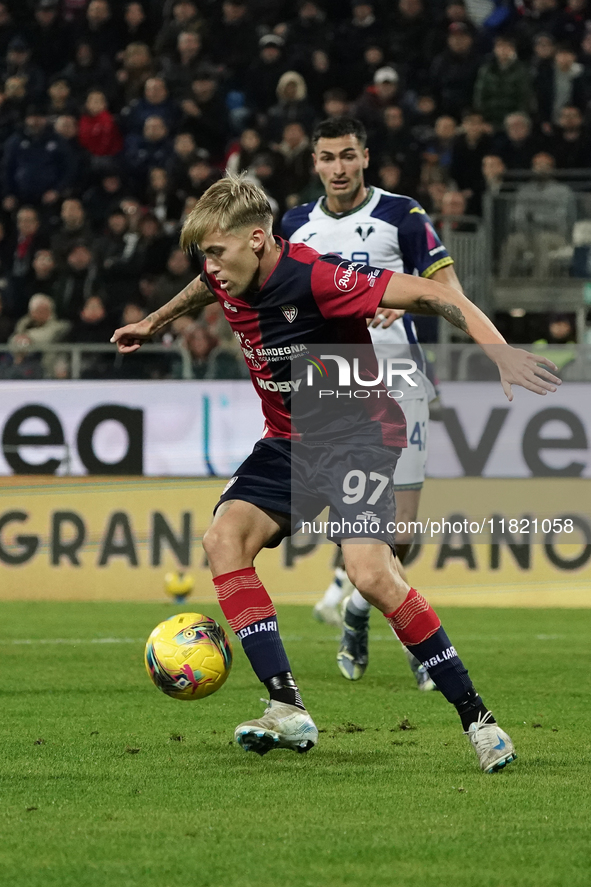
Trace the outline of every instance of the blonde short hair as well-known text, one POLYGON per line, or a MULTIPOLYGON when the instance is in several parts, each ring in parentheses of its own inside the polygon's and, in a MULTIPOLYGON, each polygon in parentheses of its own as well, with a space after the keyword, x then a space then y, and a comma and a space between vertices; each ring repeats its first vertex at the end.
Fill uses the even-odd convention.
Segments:
POLYGON ((273 217, 272 210, 265 192, 259 186, 248 180, 244 173, 238 176, 229 174, 208 188, 184 222, 180 238, 180 244, 183 250, 188 251, 195 245, 199 245, 207 234, 216 231, 224 233, 246 226, 260 226, 270 235, 272 231, 273 217))

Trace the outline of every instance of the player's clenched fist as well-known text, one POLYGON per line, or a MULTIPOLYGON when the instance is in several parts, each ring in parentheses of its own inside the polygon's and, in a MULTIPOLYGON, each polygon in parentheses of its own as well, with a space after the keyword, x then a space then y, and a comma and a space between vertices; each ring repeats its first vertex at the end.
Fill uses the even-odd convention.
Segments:
POLYGON ((115 331, 110 341, 116 344, 120 353, 131 353, 139 349, 141 345, 151 338, 154 333, 151 322, 149 318, 145 318, 137 323, 127 325, 115 331))

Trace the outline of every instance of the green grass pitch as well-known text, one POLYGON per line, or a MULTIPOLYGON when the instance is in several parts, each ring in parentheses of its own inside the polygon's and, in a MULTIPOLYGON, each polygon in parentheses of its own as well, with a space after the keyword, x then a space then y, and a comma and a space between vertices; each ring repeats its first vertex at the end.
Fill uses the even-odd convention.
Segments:
MULTIPOLYGON (((377 613, 373 615, 370 666, 363 681, 351 685, 340 676, 335 666, 336 630, 313 622, 308 607, 279 607, 280 625, 303 696, 321 731, 319 746, 305 756, 279 750, 261 758, 244 752, 231 742, 235 724, 262 713, 261 689, 236 641, 234 669, 222 691, 203 701, 183 703, 166 698, 150 682, 143 667, 143 641, 158 622, 175 612, 199 609, 199 605, 0 603, 1 734, 0 757, 0 884, 21 887, 323 887, 350 885, 367 887, 587 887, 591 882, 591 731, 589 699, 591 611, 447 609, 442 619, 482 694, 516 744, 519 759, 501 774, 482 775, 454 712, 438 694, 418 694, 399 648, 377 613)), ((218 607, 207 604, 206 613, 220 619, 218 607)))

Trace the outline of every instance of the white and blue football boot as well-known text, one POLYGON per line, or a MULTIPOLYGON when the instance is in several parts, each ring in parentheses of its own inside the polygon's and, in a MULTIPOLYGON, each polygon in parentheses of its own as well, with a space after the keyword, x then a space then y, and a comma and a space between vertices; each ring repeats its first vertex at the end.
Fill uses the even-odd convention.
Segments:
POLYGON ((497 772, 515 760, 517 756, 511 738, 495 723, 488 723, 491 714, 487 712, 484 717, 480 716, 477 721, 472 723, 466 733, 477 755, 481 770, 487 773, 497 772))
POLYGON ((297 706, 273 700, 260 700, 268 704, 261 718, 242 723, 235 730, 235 741, 246 751, 254 751, 261 756, 271 750, 281 748, 291 749, 301 753, 309 751, 318 742, 318 731, 309 713, 297 706))

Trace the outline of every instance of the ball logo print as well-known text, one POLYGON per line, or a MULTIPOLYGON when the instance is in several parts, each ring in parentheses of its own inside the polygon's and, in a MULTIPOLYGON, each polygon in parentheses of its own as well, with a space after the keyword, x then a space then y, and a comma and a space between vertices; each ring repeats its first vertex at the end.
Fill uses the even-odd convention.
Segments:
POLYGON ((193 701, 211 695, 225 683, 232 665, 232 649, 224 629, 214 620, 199 613, 184 613, 170 618, 159 624, 150 635, 146 644, 144 661, 148 673, 155 686, 168 696, 183 701, 193 701))
POLYGON ((334 274, 334 282, 338 291, 343 292, 352 292, 357 284, 358 280, 358 273, 357 268, 362 267, 362 263, 343 261, 337 267, 334 274))

